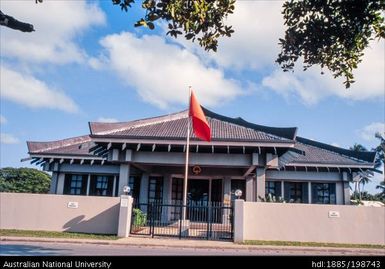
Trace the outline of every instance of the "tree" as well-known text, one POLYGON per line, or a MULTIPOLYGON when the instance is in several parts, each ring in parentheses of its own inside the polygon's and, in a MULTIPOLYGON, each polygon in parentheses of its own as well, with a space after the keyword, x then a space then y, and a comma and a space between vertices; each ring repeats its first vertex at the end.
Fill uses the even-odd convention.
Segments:
MULTIPOLYGON (((344 83, 347 89, 354 81, 353 71, 362 60, 363 52, 368 46, 370 41, 376 38, 385 40, 385 22, 383 13, 385 6, 385 0, 286 0, 283 5, 283 15, 287 29, 283 38, 279 39, 281 50, 276 61, 284 71, 292 71, 298 59, 303 58, 304 70, 314 65, 329 69, 335 78, 343 76, 345 79, 344 83)), ((207 51, 217 51, 219 37, 230 37, 234 31, 231 26, 225 25, 225 18, 235 10, 235 0, 142 0, 142 7, 145 11, 145 15, 134 25, 147 27, 151 30, 155 28, 154 21, 161 19, 168 22, 168 30, 166 34, 176 38, 182 34, 187 40, 196 41, 207 51)), ((114 5, 119 6, 122 10, 128 12, 136 0, 111 0, 114 5)), ((44 0, 34 0, 38 3, 44 0)))
POLYGON ((51 179, 50 175, 45 172, 36 169, 30 168, 2 168, 0 171, 0 192, 7 192, 30 193, 46 193, 49 191, 51 179))
MULTIPOLYGON (((371 150, 376 152, 376 156, 374 162, 374 167, 375 169, 379 169, 384 163, 385 140, 385 139, 380 133, 376 133, 375 136, 376 138, 380 139, 380 144, 376 147, 371 150)), ((368 171, 361 171, 359 174, 360 178, 359 182, 356 182, 355 187, 355 193, 359 195, 360 196, 361 194, 360 185, 361 183, 364 189, 365 184, 369 183, 371 181, 371 177, 375 174, 373 172, 366 170, 368 171)), ((359 152, 363 151, 367 151, 367 150, 363 145, 355 143, 350 149, 351 150, 359 152)), ((379 185, 375 188, 379 189, 384 187, 379 185)), ((385 184, 383 181, 381 184, 383 183, 385 184)), ((384 180, 385 182, 385 177, 384 180)))
POLYGON ((286 71, 293 70, 295 63, 299 58, 303 58, 303 68, 305 70, 314 65, 318 65, 322 68, 326 67, 330 70, 335 78, 343 76, 345 80, 344 83, 347 89, 354 82, 353 71, 362 60, 364 49, 368 47, 370 40, 385 38, 385 25, 383 12, 385 8, 385 0, 291 0, 285 2, 283 6, 283 12, 285 23, 287 27, 284 38, 280 39, 281 51, 276 62, 286 71))
POLYGON ((33 25, 19 21, 12 17, 8 15, 7 15, 0 11, 0 25, 2 25, 13 29, 22 31, 23 32, 30 32, 34 31, 34 29, 33 25))
MULTIPOLYGON (((235 6, 235 0, 196 0, 192 1, 180 0, 142 0, 142 7, 146 13, 144 17, 137 21, 136 26, 143 26, 147 27, 151 30, 155 28, 154 21, 161 19, 168 22, 168 29, 167 34, 176 38, 183 34, 186 39, 194 42, 196 38, 200 45, 206 50, 211 50, 216 51, 218 46, 218 38, 225 36, 230 37, 234 30, 224 24, 224 20, 228 15, 233 13, 235 6)), ((129 7, 136 1, 132 0, 112 0, 114 5, 119 5, 121 9, 127 12, 129 7)))
MULTIPOLYGON (((384 161, 385 155, 384 157, 385 147, 385 139, 382 135, 382 134, 378 132, 375 134, 375 138, 379 139, 380 141, 379 145, 371 150, 376 151, 376 159, 375 164, 376 168, 381 167, 379 166, 384 165, 384 161)), ((385 175, 384 177, 384 182, 385 180, 385 175)))
MULTIPOLYGON (((361 190, 360 186, 362 183, 363 189, 365 185, 371 181, 371 176, 374 174, 367 171, 363 172, 359 172, 359 181, 356 181, 355 184, 355 191, 353 191, 361 197, 361 190)), ((358 152, 367 151, 367 150, 363 145, 355 143, 350 149, 351 150, 358 152)))
POLYGON ((381 191, 382 192, 378 193, 378 195, 381 199, 385 200, 385 181, 381 181, 383 182, 380 182, 380 184, 376 186, 376 189, 380 189, 381 191))

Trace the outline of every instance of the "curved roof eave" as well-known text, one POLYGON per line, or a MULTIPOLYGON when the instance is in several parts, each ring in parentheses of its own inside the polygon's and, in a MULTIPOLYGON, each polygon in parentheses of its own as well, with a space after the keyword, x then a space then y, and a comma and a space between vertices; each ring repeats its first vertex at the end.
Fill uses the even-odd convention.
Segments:
POLYGON ((285 138, 291 140, 295 140, 296 138, 297 131, 297 127, 273 127, 255 124, 247 121, 239 117, 237 118, 233 118, 221 115, 211 111, 202 106, 202 109, 207 117, 210 117, 225 121, 245 127, 271 134, 276 136, 285 138))
POLYGON ((373 164, 375 160, 376 154, 376 152, 370 151, 359 152, 342 148, 341 148, 327 144, 320 142, 301 137, 297 136, 296 140, 301 143, 317 147, 323 149, 327 150, 352 158, 367 162, 368 163, 373 164))

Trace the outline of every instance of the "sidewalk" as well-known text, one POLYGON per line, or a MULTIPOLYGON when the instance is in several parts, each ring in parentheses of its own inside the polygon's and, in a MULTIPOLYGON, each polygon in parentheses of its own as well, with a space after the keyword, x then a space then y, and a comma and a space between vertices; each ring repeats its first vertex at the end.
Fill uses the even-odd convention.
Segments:
POLYGON ((227 249, 248 249, 271 250, 277 250, 275 251, 283 250, 298 251, 298 256, 305 251, 316 251, 325 252, 329 254, 342 252, 346 255, 350 256, 354 255, 380 255, 385 256, 385 249, 353 248, 321 247, 286 246, 251 245, 243 245, 230 242, 219 241, 199 240, 187 240, 183 239, 181 240, 174 238, 161 238, 157 237, 155 238, 134 236, 126 238, 122 238, 117 240, 78 239, 58 238, 25 237, 0 236, 0 241, 31 242, 67 243, 88 244, 131 246, 146 247, 146 246, 157 247, 182 248, 227 249))

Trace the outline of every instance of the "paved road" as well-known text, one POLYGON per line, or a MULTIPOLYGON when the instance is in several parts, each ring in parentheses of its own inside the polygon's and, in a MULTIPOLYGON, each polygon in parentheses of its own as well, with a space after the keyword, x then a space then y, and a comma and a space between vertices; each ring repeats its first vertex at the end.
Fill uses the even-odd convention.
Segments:
MULTIPOLYGON (((14 255, 49 256, 53 255, 54 256, 60 255, 61 256, 76 255, 85 256, 90 255, 94 256, 107 255, 115 256, 122 255, 198 255, 268 255, 265 253, 260 251, 238 250, 227 249, 225 250, 207 249, 197 248, 177 248, 173 247, 135 246, 106 245, 86 244, 55 243, 25 242, 1 242, 0 251, 0 255, 14 255)), ((272 254, 279 254, 277 253, 269 253, 272 254)))
POLYGON ((152 246, 138 246, 116 245, 83 244, 67 243, 26 242, 2 241, 0 247, 0 255, 15 256, 13 255, 36 256, 69 256, 73 255, 86 256, 107 256, 105 255, 116 256, 124 255, 126 256, 133 255, 137 256, 144 255, 203 255, 262 255, 266 256, 271 255, 352 255, 352 253, 347 253, 343 251, 334 250, 334 251, 311 250, 291 249, 274 249, 270 248, 256 249, 227 249, 183 248, 152 246))

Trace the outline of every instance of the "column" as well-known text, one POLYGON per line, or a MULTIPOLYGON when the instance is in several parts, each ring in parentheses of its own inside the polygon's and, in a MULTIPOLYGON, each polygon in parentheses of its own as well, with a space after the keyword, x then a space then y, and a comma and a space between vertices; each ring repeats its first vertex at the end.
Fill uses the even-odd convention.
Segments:
POLYGON ((246 201, 250 202, 253 201, 254 201, 254 178, 251 176, 247 176, 246 179, 246 201))
POLYGON ((308 182, 308 203, 311 204, 312 202, 312 193, 311 182, 308 182))
POLYGON ((49 194, 56 194, 57 187, 58 181, 58 174, 57 172, 53 172, 52 174, 50 187, 49 194))
POLYGON ((128 237, 130 232, 131 224, 132 206, 133 200, 131 196, 123 195, 121 196, 119 212, 118 227, 118 231, 117 236, 120 237, 128 237))
POLYGON ((87 179, 87 184, 86 195, 89 196, 90 186, 91 176, 89 173, 87 179))
POLYGON ((116 191, 116 178, 117 180, 116 174, 113 178, 113 186, 112 191, 113 189, 112 194, 112 196, 115 197, 116 191))
MULTIPOLYGON (((349 179, 352 179, 352 175, 347 173, 348 172, 342 172, 342 178, 343 192, 341 193, 343 196, 343 204, 348 205, 350 204, 350 192, 349 183, 349 179)), ((341 194, 337 193, 337 187, 336 189, 336 195, 340 195, 341 194)))
POLYGON ((223 182, 223 203, 226 205, 230 205, 231 197, 231 178, 229 177, 224 177, 223 182))
POLYGON ((284 181, 281 181, 281 196, 283 200, 285 199, 284 194, 284 181))
POLYGON ((261 198, 265 199, 265 168, 257 168, 256 171, 256 195, 257 201, 260 201, 261 198))
MULTIPOLYGON (((344 204, 346 205, 350 205, 350 193, 349 182, 343 182, 343 190, 344 204)), ((338 194, 337 194, 335 195, 340 195, 338 194)))
MULTIPOLYGON (((223 205, 226 206, 230 206, 231 204, 231 177, 224 177, 223 180, 223 205)), ((222 212, 222 221, 223 223, 227 223, 230 221, 230 217, 231 209, 224 209, 222 212)))
POLYGON ((129 180, 130 169, 130 165, 128 164, 121 164, 120 167, 119 177, 118 194, 119 196, 124 194, 123 189, 124 186, 128 186, 129 180))
POLYGON ((235 201, 234 212, 234 242, 239 243, 243 243, 244 241, 244 223, 244 201, 240 199, 236 199, 235 201))
POLYGON ((59 194, 63 194, 64 187, 65 175, 64 173, 59 173, 58 178, 57 188, 57 192, 55 193, 59 194))
MULTIPOLYGON (((170 204, 171 202, 171 175, 167 174, 163 176, 163 203, 166 204, 170 204)), ((163 207, 162 210, 162 222, 165 223, 169 220, 171 219, 171 207, 163 207)))

